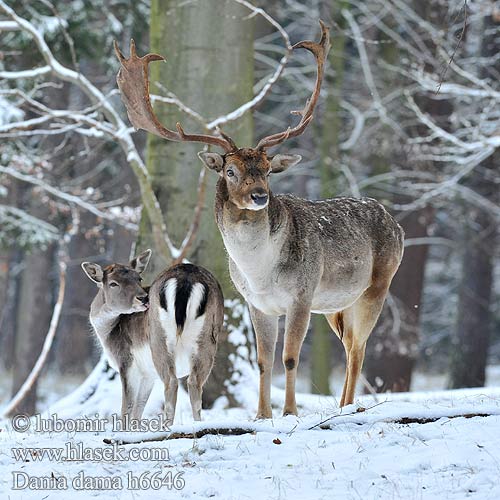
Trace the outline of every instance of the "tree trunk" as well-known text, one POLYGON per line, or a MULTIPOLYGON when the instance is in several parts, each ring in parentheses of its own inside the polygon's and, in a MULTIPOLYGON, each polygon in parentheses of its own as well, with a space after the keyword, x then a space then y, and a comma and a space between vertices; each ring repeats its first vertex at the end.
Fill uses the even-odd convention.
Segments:
MULTIPOLYGON (((156 81, 173 93, 182 101, 208 119, 227 113, 252 98, 253 81, 253 18, 248 19, 249 10, 230 0, 209 0, 193 3, 153 0, 151 7, 151 51, 167 56, 167 63, 153 63, 151 67, 151 93, 163 93, 156 81)), ((169 235, 178 247, 188 230, 197 200, 196 194, 201 165, 197 155, 204 145, 171 143, 149 134, 147 145, 147 165, 159 202, 164 214, 169 235)), ((235 298, 235 291, 228 274, 226 253, 215 221, 212 207, 217 177, 214 173, 207 173, 206 201, 197 237, 189 258, 194 263, 207 267, 220 280, 225 298, 235 298)), ((231 379, 232 367, 229 358, 233 349, 227 341, 227 331, 219 341, 215 370, 205 388, 204 394, 208 403, 222 394, 227 394, 227 380, 231 379)), ((172 129, 179 120, 188 132, 204 132, 200 125, 173 107, 158 103, 156 110, 161 121, 172 129)), ((247 113, 244 117, 223 129, 241 146, 252 146, 253 132, 252 114, 247 113)), ((154 247, 150 234, 148 221, 143 216, 138 241, 138 248, 154 247)), ((149 275, 154 276, 168 264, 157 257, 152 259, 149 275)), ((231 311, 226 310, 228 317, 232 318, 231 311)))
MULTIPOLYGON (((21 264, 23 253, 17 246, 3 248, 1 253, 0 262, 2 277, 1 282, 2 290, 0 293, 0 360, 6 369, 10 369, 14 363, 15 336, 17 319, 16 315, 21 269, 21 264)), ((17 199, 21 196, 22 190, 19 182, 12 180, 9 185, 9 191, 7 197, 7 204, 15 206, 17 199)))
POLYGON ((55 361, 60 372, 64 374, 73 375, 87 374, 90 367, 92 350, 95 341, 89 333, 89 316, 90 304, 96 292, 96 286, 83 274, 80 263, 98 254, 98 250, 95 239, 85 234, 95 219, 92 214, 81 213, 79 233, 73 236, 68 246, 69 263, 66 276, 66 289, 65 298, 57 331, 55 345, 53 350, 55 361))
MULTIPOLYGON (((53 296, 52 292, 51 273, 54 245, 52 244, 46 249, 32 249, 31 253, 24 256, 24 269, 22 273, 17 311, 17 329, 15 339, 14 372, 12 394, 15 395, 26 379, 34 365, 40 353, 49 326, 52 310, 53 296)), ((16 409, 15 413, 25 413, 31 415, 36 411, 37 393, 37 384, 36 381, 27 396, 16 409)), ((31 213, 44 219, 45 209, 38 200, 32 203, 33 209, 31 213)))
MULTIPOLYGON (((330 198, 338 195, 340 190, 339 183, 341 157, 339 147, 339 138, 342 127, 342 120, 340 104, 340 97, 342 92, 345 56, 344 51, 346 42, 345 21, 340 13, 342 9, 350 7, 348 2, 342 1, 333 5, 329 2, 324 2, 322 6, 322 17, 326 19, 333 18, 339 29, 333 29, 331 36, 332 49, 329 54, 328 71, 324 78, 323 89, 327 93, 320 129, 318 130, 320 155, 320 162, 321 198, 330 198)), ((323 315, 312 315, 312 321, 313 327, 311 353, 311 392, 321 394, 331 394, 329 380, 332 369, 332 346, 334 334, 323 315)))
MULTIPOLYGON (((410 390, 412 375, 418 353, 418 343, 420 332, 420 312, 423 293, 425 268, 428 255, 428 245, 415 245, 406 249, 399 269, 393 280, 390 290, 392 309, 386 303, 378 323, 368 342, 367 356, 365 363, 365 374, 369 383, 379 392, 404 392, 410 390)), ((428 236, 428 230, 434 219, 434 210, 432 206, 427 206, 405 213, 395 214, 405 232, 405 239, 418 238, 428 236)), ((449 117, 453 109, 449 101, 436 99, 432 94, 422 94, 415 97, 419 107, 444 129, 449 128, 449 117)), ((446 18, 446 5, 434 1, 429 3, 419 2, 415 3, 415 8, 423 18, 438 23, 446 18)), ((381 44, 381 56, 390 64, 397 65, 402 53, 394 44, 381 44)), ((409 136, 423 136, 427 134, 425 127, 421 124, 406 128, 409 136)), ((393 157, 400 155, 400 163, 412 163, 411 158, 407 158, 399 153, 400 147, 397 143, 396 149, 388 153, 393 157)), ((421 171, 436 171, 432 162, 413 163, 421 171)), ((402 204, 412 202, 411 196, 395 195, 393 202, 402 204)), ((389 158, 376 158, 382 165, 390 165, 389 158)), ((427 40, 430 50, 437 51, 433 41, 427 40)), ((390 85, 401 85, 399 78, 394 82, 386 82, 390 85)))
MULTIPOLYGON (((493 265, 493 253, 495 246, 495 222, 490 213, 478 208, 468 210, 468 223, 464 241, 465 247, 462 266, 463 272, 459 295, 458 320, 451 361, 450 388, 475 387, 481 387, 485 385, 487 355, 488 354, 491 320, 491 300, 493 265)), ((491 185, 479 187, 477 182, 475 191, 484 196, 484 189, 491 190, 491 185)))
POLYGON ((20 269, 23 252, 17 248, 13 248, 10 252, 4 254, 1 259, 2 267, 6 266, 5 276, 3 282, 5 283, 4 298, 1 305, 0 318, 0 361, 7 370, 11 369, 14 364, 15 339, 16 325, 17 320, 16 313, 17 308, 20 279, 20 269))
MULTIPOLYGON (((474 207, 467 210, 467 223, 464 236, 464 247, 462 270, 462 280, 459 293, 458 321, 451 358, 450 381, 449 388, 473 387, 484 386, 486 377, 486 368, 492 315, 491 304, 495 243, 497 239, 497 229, 495 217, 487 210, 474 207)), ((494 203, 499 202, 498 187, 489 179, 494 175, 500 160, 499 149, 472 172, 469 185, 475 192, 494 203)), ((500 20, 494 11, 484 16, 480 54, 483 58, 490 58, 498 54, 498 25, 500 20)), ((489 65, 484 65, 480 77, 496 81, 500 65, 497 57, 497 63, 489 65)), ((491 10, 495 9, 492 3, 491 10)))
MULTIPOLYGON (((393 280, 390 290, 393 302, 392 306, 397 308, 397 313, 386 303, 380 319, 369 340, 365 365, 365 374, 368 381, 377 392, 405 392, 410 390, 412 374, 416 358, 420 324, 420 308, 422 300, 425 268, 428 252, 428 245, 416 245, 406 249, 400 267, 393 280), (393 315, 399 314, 399 322, 393 315), (400 328, 393 329, 394 324, 400 328)), ((425 237, 429 226, 433 219, 433 210, 430 206, 410 213, 400 221, 405 231, 405 239, 425 237)))

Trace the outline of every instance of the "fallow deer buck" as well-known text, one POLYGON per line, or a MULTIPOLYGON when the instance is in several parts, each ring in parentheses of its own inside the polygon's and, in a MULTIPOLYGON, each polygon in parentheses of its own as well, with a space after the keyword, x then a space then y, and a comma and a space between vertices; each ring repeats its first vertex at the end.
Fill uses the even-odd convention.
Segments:
POLYGON ((188 388, 194 420, 201 420, 202 388, 208 377, 214 362, 218 336, 223 324, 223 296, 218 282, 206 269, 189 264, 179 264, 163 271, 153 282, 149 289, 143 288, 141 274, 146 268, 152 252, 147 250, 131 261, 130 265, 114 264, 102 268, 96 263, 82 262, 82 268, 89 278, 97 284, 99 290, 91 305, 90 321, 111 366, 119 372, 122 385, 121 418, 140 419, 156 378, 160 377, 164 385, 164 412, 167 425, 173 424, 177 397, 178 379, 188 375, 188 388))
POLYGON ((286 390, 284 414, 296 414, 295 383, 300 350, 307 331, 311 312, 325 315, 331 327, 343 343, 347 358, 346 374, 340 405, 352 404, 364 357, 366 342, 379 316, 392 279, 402 259, 403 247, 403 230, 379 202, 369 198, 356 199, 343 197, 320 201, 312 201, 288 195, 274 195, 269 188, 269 176, 283 171, 300 162, 301 156, 284 154, 269 155, 267 150, 301 134, 312 120, 314 109, 319 97, 325 59, 330 47, 328 28, 321 22, 321 42, 303 41, 294 45, 294 49, 305 48, 314 55, 317 63, 317 76, 314 90, 304 109, 294 113, 300 115, 300 122, 294 127, 261 139, 255 148, 238 148, 227 135, 187 135, 178 123, 175 131, 167 129, 157 119, 150 103, 148 75, 148 62, 164 59, 156 53, 138 57, 132 40, 130 58, 125 58, 115 44, 116 52, 121 64, 117 81, 132 125, 173 141, 193 141, 221 147, 225 153, 203 152, 198 154, 208 168, 218 173, 215 207, 216 220, 229 256, 229 268, 233 282, 248 303, 257 341, 258 364, 260 371, 259 403, 257 417, 266 418, 272 417, 270 398, 271 377, 280 315, 286 315, 283 361, 286 371, 286 390))

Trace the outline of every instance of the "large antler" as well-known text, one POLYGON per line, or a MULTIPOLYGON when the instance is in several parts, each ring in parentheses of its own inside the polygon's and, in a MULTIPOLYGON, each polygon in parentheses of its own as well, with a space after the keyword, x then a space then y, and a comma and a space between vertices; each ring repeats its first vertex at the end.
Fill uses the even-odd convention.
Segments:
POLYGON ((121 67, 117 75, 117 83, 131 123, 136 129, 142 129, 169 140, 180 142, 199 142, 221 147, 227 152, 233 151, 238 148, 228 136, 218 137, 210 135, 196 134, 186 134, 180 124, 176 123, 176 131, 168 129, 161 124, 154 112, 151 104, 149 92, 148 65, 153 61, 166 60, 162 55, 150 53, 142 57, 137 56, 134 39, 130 44, 130 57, 125 59, 115 40, 114 47, 116 55, 120 62, 121 67))
POLYGON ((311 97, 302 111, 292 111, 291 114, 296 114, 301 116, 300 122, 293 128, 289 128, 285 131, 267 136, 261 139, 257 145, 257 149, 266 149, 277 145, 292 137, 302 134, 305 129, 312 119, 314 110, 319 97, 324 71, 324 63, 330 49, 330 44, 329 29, 320 19, 321 33, 321 38, 318 43, 311 41, 301 41, 294 45, 292 49, 305 48, 314 54, 318 66, 315 87, 311 97))

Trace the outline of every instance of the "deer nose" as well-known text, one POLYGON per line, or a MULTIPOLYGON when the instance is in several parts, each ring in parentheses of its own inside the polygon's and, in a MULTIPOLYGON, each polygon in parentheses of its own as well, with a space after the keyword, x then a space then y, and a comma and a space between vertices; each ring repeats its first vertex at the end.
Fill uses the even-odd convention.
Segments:
POLYGON ((256 191, 251 194, 251 198, 257 205, 261 205, 261 206, 266 204, 268 199, 268 195, 266 192, 262 191, 256 191))
POLYGON ((138 295, 137 298, 142 304, 146 305, 148 302, 148 295, 146 294, 141 294, 143 295, 138 295))

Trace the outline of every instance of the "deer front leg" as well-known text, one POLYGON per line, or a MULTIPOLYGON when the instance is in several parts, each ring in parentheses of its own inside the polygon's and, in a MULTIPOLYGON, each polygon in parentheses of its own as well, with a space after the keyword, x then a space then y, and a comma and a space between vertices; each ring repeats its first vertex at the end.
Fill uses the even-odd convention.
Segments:
POLYGON ((259 310, 250 305, 249 306, 252 322, 255 332, 257 344, 257 358, 260 375, 258 412, 255 418, 272 418, 271 397, 271 387, 272 373, 278 330, 278 317, 266 315, 259 310))
POLYGON ((310 319, 310 303, 300 304, 295 303, 288 311, 286 317, 286 326, 283 353, 283 362, 286 373, 285 402, 283 411, 283 415, 298 415, 297 410, 295 396, 295 387, 297 370, 301 347, 307 331, 310 319))
POLYGON ((145 376, 141 376, 134 399, 133 405, 131 413, 131 418, 140 420, 142 418, 143 412, 152 390, 154 383, 154 379, 145 376))
POLYGON ((131 413, 133 406, 133 396, 134 398, 132 382, 128 376, 127 372, 127 368, 122 368, 119 373, 120 373, 121 384, 122 388, 121 413, 122 425, 124 425, 126 414, 131 418, 131 413))

